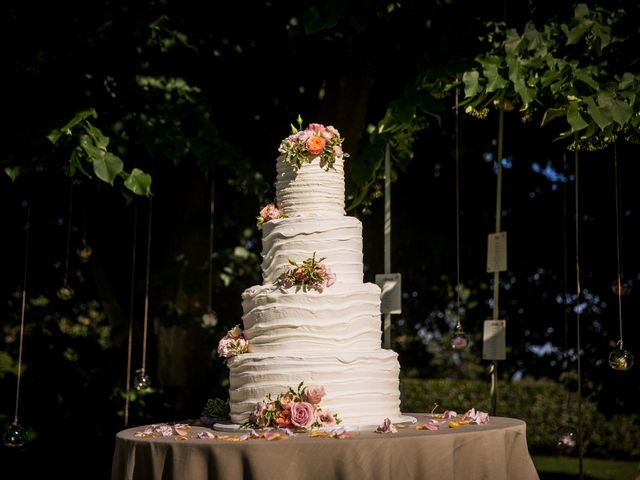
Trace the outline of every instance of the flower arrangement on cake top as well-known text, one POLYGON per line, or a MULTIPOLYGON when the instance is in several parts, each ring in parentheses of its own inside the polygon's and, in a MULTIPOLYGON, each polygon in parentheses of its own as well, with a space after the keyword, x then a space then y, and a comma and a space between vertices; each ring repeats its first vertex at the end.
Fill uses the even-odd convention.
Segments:
POLYGON ((294 167, 299 168, 305 163, 316 157, 320 157, 320 163, 322 167, 331 168, 338 157, 347 158, 349 155, 342 150, 342 139, 337 129, 332 126, 326 126, 316 123, 310 123, 306 129, 302 129, 302 118, 298 116, 298 128, 291 124, 292 134, 283 140, 277 150, 284 155, 286 161, 294 167))
POLYGON ((261 229, 264 223, 269 221, 281 218, 287 218, 282 209, 273 203, 270 203, 261 209, 257 218, 257 225, 258 229, 261 229))
POLYGON ((323 411, 320 407, 320 403, 325 394, 325 387, 317 385, 305 387, 302 381, 294 391, 290 386, 287 392, 278 394, 274 400, 269 393, 264 401, 258 402, 248 421, 242 426, 257 428, 273 427, 278 428, 291 428, 297 430, 311 430, 315 428, 335 426, 342 421, 337 414, 329 411, 323 411))
POLYGON ((326 257, 316 260, 314 251, 313 256, 304 260, 301 265, 289 258, 290 266, 286 267, 284 271, 273 284, 283 289, 287 289, 296 286, 303 289, 305 291, 310 288, 320 291, 334 284, 336 280, 336 275, 331 271, 329 267, 322 264, 326 257))
POLYGON ((227 333, 219 342, 217 351, 220 356, 226 359, 233 357, 240 354, 247 353, 249 350, 249 342, 245 337, 240 325, 236 325, 233 329, 229 330, 227 333))

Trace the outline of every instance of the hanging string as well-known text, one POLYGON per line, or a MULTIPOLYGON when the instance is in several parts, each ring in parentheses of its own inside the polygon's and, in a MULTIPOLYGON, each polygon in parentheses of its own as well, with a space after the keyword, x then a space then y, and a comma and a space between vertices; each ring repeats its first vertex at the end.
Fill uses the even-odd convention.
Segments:
POLYGON ((149 307, 150 266, 151 237, 152 217, 152 197, 149 198, 148 219, 147 244, 146 261, 145 288, 144 307, 143 330, 142 353, 142 365, 134 379, 134 388, 139 391, 147 390, 151 385, 151 381, 149 377, 146 373, 146 362, 147 340, 148 327, 149 307))
POLYGON ((575 156, 575 255, 576 277, 576 333, 577 355, 577 389, 578 399, 577 406, 578 428, 578 437, 577 441, 579 462, 579 478, 584 479, 583 458, 583 430, 582 426, 583 422, 582 415, 582 386, 581 363, 581 350, 580 317, 581 286, 580 277, 579 248, 579 150, 576 144, 574 156, 575 156))
POLYGON ((455 143, 455 192, 456 214, 456 280, 457 300, 456 304, 457 318, 457 323, 456 328, 461 328, 460 312, 461 302, 460 262, 460 203, 459 156, 460 158, 459 149, 460 142, 459 129, 459 89, 455 88, 455 123, 454 127, 455 143))
POLYGON ((628 370, 634 365, 634 358, 632 353, 624 348, 623 335, 622 304, 622 295, 629 293, 629 285, 622 285, 623 274, 622 271, 622 247, 620 221, 620 214, 619 169, 617 155, 617 146, 614 142, 614 170, 615 192, 616 239, 617 278, 615 292, 617 296, 618 304, 619 339, 614 350, 609 354, 609 364, 613 369, 623 371, 628 370))
POLYGON ((145 374, 146 366, 146 359, 147 339, 148 325, 149 303, 150 270, 151 235, 152 219, 152 197, 149 197, 148 222, 146 262, 145 287, 144 310, 143 333, 143 346, 141 373, 145 374))
POLYGON ((30 230, 31 226, 30 222, 31 212, 31 184, 29 184, 28 197, 26 204, 27 209, 25 231, 25 239, 24 262, 22 293, 20 330, 18 356, 16 390, 14 420, 3 432, 3 442, 6 447, 15 448, 23 447, 27 440, 27 435, 26 431, 18 422, 19 415, 20 393, 22 366, 23 347, 26 311, 26 295, 28 263, 29 242, 30 230))
POLYGON ((622 280, 621 257, 620 221, 619 200, 619 171, 617 153, 617 146, 614 141, 614 179, 616 230, 616 249, 617 271, 617 291, 618 309, 619 331, 619 338, 618 345, 620 349, 624 349, 623 334, 622 307, 622 280))
POLYGON ((460 164, 460 153, 459 114, 459 89, 455 88, 455 118, 454 129, 455 151, 454 155, 455 165, 455 197, 456 219, 456 305, 455 314, 456 324, 454 332, 451 337, 450 344, 453 349, 460 351, 466 349, 470 342, 468 335, 463 330, 461 318, 461 282, 460 267, 461 263, 460 254, 460 180, 459 176, 460 164))
POLYGON ((24 255, 23 278, 21 304, 21 316, 19 341, 16 390, 15 402, 14 423, 18 424, 19 414, 20 393, 21 381, 24 333, 25 327, 26 307, 28 268, 28 261, 29 245, 31 225, 31 184, 28 193, 25 232, 25 244, 24 255))
POLYGON ((73 180, 70 178, 69 202, 67 216, 66 220, 67 224, 65 255, 64 266, 63 283, 58 289, 56 293, 61 300, 68 301, 73 297, 74 293, 73 288, 69 286, 69 273, 70 251, 71 242, 72 224, 73 198, 73 180))
MULTIPOLYGON (((569 326, 568 303, 568 244, 567 221, 568 216, 567 207, 567 181, 565 181, 562 192, 563 229, 563 233, 562 237, 563 241, 563 304, 564 334, 564 368, 567 369, 569 364, 568 358, 569 346, 569 326)), ((565 374, 565 386, 567 394, 566 399, 566 410, 568 413, 570 404, 569 387, 569 376, 565 374)), ((566 173, 568 169, 566 152, 563 152, 563 171, 566 173)))
POLYGON ((124 421, 125 427, 128 426, 129 416, 129 409, 131 385, 132 351, 134 307, 135 285, 135 278, 137 243, 137 228, 138 202, 136 201, 134 205, 133 218, 132 250, 131 263, 131 273, 130 284, 131 290, 130 294, 128 334, 127 355, 126 384, 126 391, 124 415, 124 421))

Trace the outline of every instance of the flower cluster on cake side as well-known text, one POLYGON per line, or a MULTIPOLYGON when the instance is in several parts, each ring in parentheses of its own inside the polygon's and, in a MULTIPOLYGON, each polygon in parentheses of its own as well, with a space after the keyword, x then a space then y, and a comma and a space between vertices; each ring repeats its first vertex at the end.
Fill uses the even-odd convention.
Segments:
POLYGON ((243 353, 247 353, 249 350, 249 342, 245 337, 242 329, 239 324, 227 332, 227 333, 219 342, 217 351, 220 357, 227 359, 243 353))
POLYGON ((306 129, 302 129, 302 118, 298 116, 298 128, 291 124, 292 134, 285 138, 281 143, 278 150, 285 157, 285 161, 294 167, 299 168, 305 163, 310 161, 316 157, 320 157, 320 163, 323 168, 332 168, 335 162, 338 157, 346 158, 349 155, 342 150, 342 145, 343 141, 338 130, 331 125, 327 126, 317 123, 310 123, 306 129))
POLYGON ((296 391, 289 387, 288 391, 278 394, 274 399, 269 393, 264 400, 257 403, 255 408, 248 420, 243 426, 257 428, 264 428, 271 427, 285 429, 290 429, 306 431, 322 427, 330 427, 338 424, 342 421, 337 414, 328 410, 323 411, 319 404, 326 393, 323 386, 316 385, 304 387, 304 382, 300 382, 296 391))
POLYGON ((270 203, 261 209, 257 218, 257 225, 258 229, 261 229, 263 224, 269 221, 281 218, 285 218, 287 217, 284 213, 283 209, 274 203, 270 203))
POLYGON ((285 267, 284 271, 273 284, 283 289, 287 289, 295 286, 306 291, 310 288, 315 289, 321 292, 324 288, 329 287, 335 283, 336 279, 336 275, 332 272, 328 266, 322 264, 326 257, 321 258, 316 260, 314 251, 313 256, 305 260, 300 264, 293 260, 289 259, 290 266, 285 267))

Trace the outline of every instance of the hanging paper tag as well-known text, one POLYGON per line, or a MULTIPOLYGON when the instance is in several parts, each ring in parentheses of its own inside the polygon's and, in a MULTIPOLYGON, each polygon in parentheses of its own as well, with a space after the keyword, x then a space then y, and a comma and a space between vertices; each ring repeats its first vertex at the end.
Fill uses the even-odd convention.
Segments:
POLYGON ((506 360, 506 320, 484 320, 483 337, 483 359, 488 360, 506 360))
POLYGON ((487 263, 487 272, 491 273, 496 272, 507 271, 507 232, 499 232, 499 233, 488 234, 487 263))
POLYGON ((381 314, 401 314, 401 273, 394 273, 392 274, 376 274, 375 281, 382 291, 381 298, 381 314))

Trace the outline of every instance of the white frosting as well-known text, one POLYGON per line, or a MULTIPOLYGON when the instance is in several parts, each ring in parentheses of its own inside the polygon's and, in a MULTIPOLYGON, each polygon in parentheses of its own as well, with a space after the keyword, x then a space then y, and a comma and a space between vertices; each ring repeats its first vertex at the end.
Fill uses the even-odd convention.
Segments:
POLYGON ((336 284, 327 288, 321 293, 315 290, 302 292, 295 289, 281 290, 273 286, 252 287, 244 292, 242 305, 244 312, 243 320, 245 337, 250 341, 250 352, 268 353, 309 352, 346 351, 352 352, 363 351, 372 351, 379 349, 381 341, 380 318, 380 288, 374 284, 368 283, 357 285, 342 285, 336 284))
POLYGON ((300 382, 310 385, 324 385, 326 394, 321 403, 322 410, 337 413, 347 425, 360 423, 379 424, 386 418, 398 417, 400 413, 399 406, 399 366, 396 352, 379 348, 370 352, 351 352, 339 344, 330 349, 336 353, 305 353, 276 355, 272 354, 248 353, 229 359, 231 420, 236 423, 243 423, 254 409, 257 402, 262 401, 268 393, 274 398, 281 393, 285 393, 289 387, 296 388, 300 382))
POLYGON ((337 283, 362 284, 363 278, 362 231, 361 221, 353 217, 337 216, 332 217, 317 217, 313 218, 297 217, 273 220, 263 224, 263 260, 262 267, 265 284, 272 284, 290 264, 289 258, 299 263, 315 254, 317 259, 325 257, 323 262, 335 274, 337 283))
POLYGON ((240 424, 244 423, 260 401, 270 394, 273 398, 300 384, 324 386, 326 394, 321 403, 321 408, 339 415, 347 425, 380 425, 385 418, 400 418, 399 365, 396 352, 381 349, 380 290, 375 284, 363 284, 362 245, 362 225, 357 219, 344 216, 344 181, 343 158, 338 158, 333 167, 322 168, 318 157, 296 169, 279 157, 277 163, 276 198, 287 217, 263 223, 263 285, 249 288, 243 294, 243 318, 244 334, 250 344, 250 352, 229 359, 231 421, 240 424), (289 265, 289 258, 300 263, 315 254, 336 276, 336 283, 322 291, 278 288, 272 284, 289 265))
POLYGON ((290 217, 301 216, 312 217, 341 216, 345 214, 344 207, 344 162, 342 157, 337 158, 332 167, 320 166, 320 157, 315 157, 309 162, 305 162, 301 167, 297 168, 285 161, 285 156, 281 155, 277 160, 276 199, 278 205, 283 209, 285 214, 290 217))

